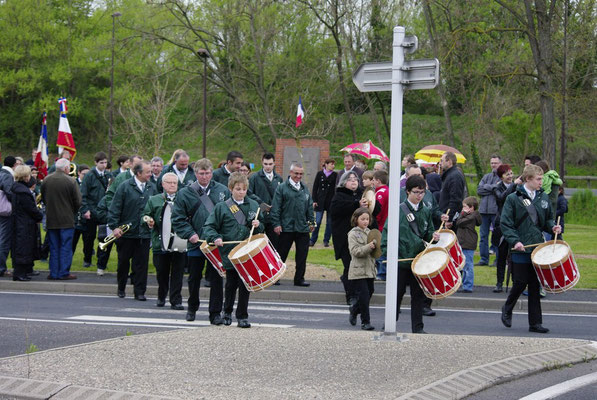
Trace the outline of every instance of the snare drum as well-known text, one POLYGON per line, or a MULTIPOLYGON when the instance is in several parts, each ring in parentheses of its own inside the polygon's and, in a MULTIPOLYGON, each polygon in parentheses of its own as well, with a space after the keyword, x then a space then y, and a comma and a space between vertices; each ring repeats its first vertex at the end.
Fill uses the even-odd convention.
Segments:
POLYGON ((447 250, 441 247, 434 247, 422 252, 413 260, 411 268, 413 274, 419 283, 426 297, 433 299, 438 299, 447 297, 457 291, 461 284, 461 276, 453 260, 447 250))
POLYGON ((228 257, 244 283, 249 292, 256 292, 262 290, 278 281, 283 275, 286 270, 286 266, 273 246, 265 234, 253 235, 251 242, 244 241, 239 244, 229 253, 228 257))
POLYGON ((209 245, 206 241, 201 244, 200 249, 205 256, 211 264, 217 271, 220 276, 224 278, 226 276, 226 272, 224 267, 218 246, 213 245, 209 245))
POLYGON ((172 203, 166 202, 162 210, 162 228, 160 233, 161 239, 162 250, 168 252, 187 252, 187 240, 181 238, 172 231, 171 218, 172 211, 171 204, 172 203))
POLYGON ((540 282, 546 292, 555 293, 561 293, 574 287, 580 278, 580 274, 572 252, 569 246, 565 241, 557 240, 555 244, 551 241, 539 245, 531 254, 531 260, 540 282))
POLYGON ((439 230, 440 238, 438 242, 428 246, 433 248, 438 247, 443 248, 448 251, 451 257, 454 261, 456 268, 460 271, 462 270, 465 264, 465 258, 461 247, 457 239, 456 234, 452 230, 446 229, 439 230))

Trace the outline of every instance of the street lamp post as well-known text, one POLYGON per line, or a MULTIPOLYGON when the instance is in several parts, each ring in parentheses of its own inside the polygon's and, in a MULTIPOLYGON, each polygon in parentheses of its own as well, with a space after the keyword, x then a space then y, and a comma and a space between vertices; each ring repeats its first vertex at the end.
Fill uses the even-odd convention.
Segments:
POLYGON ((207 109, 206 105, 207 97, 207 60, 210 56, 208 50, 203 48, 196 51, 199 57, 203 58, 204 65, 203 86, 203 138, 202 155, 205 159, 206 155, 206 136, 207 138, 206 131, 206 117, 207 109))
POLYGON ((111 163, 112 155, 113 125, 113 109, 114 103, 113 99, 114 95, 114 68, 115 46, 115 19, 123 14, 119 12, 115 12, 111 15, 113 20, 112 23, 112 32, 111 55, 111 69, 110 92, 110 99, 109 122, 109 132, 108 155, 108 162, 109 160, 111 163))

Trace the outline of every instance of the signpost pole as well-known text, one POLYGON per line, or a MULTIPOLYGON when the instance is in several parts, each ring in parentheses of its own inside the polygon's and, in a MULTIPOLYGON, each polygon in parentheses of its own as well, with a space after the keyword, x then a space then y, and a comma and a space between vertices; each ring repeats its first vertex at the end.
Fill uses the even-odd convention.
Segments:
POLYGON ((397 25, 393 32, 392 90, 391 105, 390 165, 389 188, 389 200, 387 249, 387 264, 385 310, 385 335, 396 335, 397 296, 398 278, 398 254, 399 232, 400 179, 401 163, 403 96, 404 89, 401 83, 403 71, 401 69, 404 63, 404 50, 402 46, 405 35, 405 28, 397 25))

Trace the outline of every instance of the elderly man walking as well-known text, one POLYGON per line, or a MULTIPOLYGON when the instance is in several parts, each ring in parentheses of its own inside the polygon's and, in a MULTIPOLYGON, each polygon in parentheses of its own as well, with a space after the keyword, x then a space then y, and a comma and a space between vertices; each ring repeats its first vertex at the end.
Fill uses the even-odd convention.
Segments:
POLYGON ((482 223, 480 229, 480 240, 479 244, 480 260, 477 266, 485 266, 489 264, 489 234, 490 228, 494 221, 498 209, 497 205, 496 190, 501 181, 496 172, 501 163, 501 158, 497 155, 492 155, 490 159, 491 172, 483 176, 477 188, 477 193, 481 198, 479 210, 482 219, 482 223))
POLYGON ((74 234, 75 216, 81 205, 81 195, 77 181, 68 175, 70 168, 70 161, 64 157, 55 162, 56 171, 44 179, 41 188, 42 199, 46 206, 46 218, 47 234, 49 235, 50 253, 49 265, 50 273, 47 279, 73 280, 77 277, 70 273, 73 253, 72 242, 74 234))

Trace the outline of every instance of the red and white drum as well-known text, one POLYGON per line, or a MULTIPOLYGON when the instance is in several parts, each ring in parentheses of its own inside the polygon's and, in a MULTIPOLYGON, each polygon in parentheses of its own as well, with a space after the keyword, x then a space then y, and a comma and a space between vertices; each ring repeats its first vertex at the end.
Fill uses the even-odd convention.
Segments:
POLYGON ((441 247, 434 247, 422 252, 413 260, 411 268, 412 272, 426 296, 432 299, 439 299, 447 297, 457 291, 461 284, 461 276, 453 260, 447 250, 441 247))
POLYGON ((220 276, 224 278, 226 274, 225 268, 223 266, 222 258, 218 247, 214 245, 209 245, 207 241, 201 244, 200 249, 205 256, 210 262, 217 271, 220 276))
POLYGON ((569 246, 565 241, 557 240, 556 242, 550 241, 540 245, 531 253, 531 259, 539 280, 546 292, 555 293, 561 293, 574 287, 579 280, 580 274, 572 252, 569 246))
POLYGON ((451 230, 447 229, 443 229, 439 231, 440 237, 439 242, 429 245, 431 248, 438 247, 446 249, 454 261, 456 268, 460 271, 462 270, 465 264, 465 258, 461 247, 457 239, 456 234, 451 230))
POLYGON ((259 234, 253 236, 250 242, 244 241, 239 244, 230 252, 228 257, 244 283, 248 291, 255 292, 262 290, 278 281, 283 275, 286 270, 286 266, 275 249, 269 241, 268 237, 264 234, 259 234))

